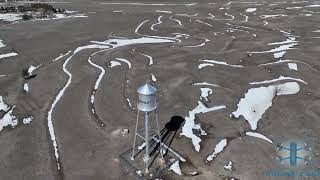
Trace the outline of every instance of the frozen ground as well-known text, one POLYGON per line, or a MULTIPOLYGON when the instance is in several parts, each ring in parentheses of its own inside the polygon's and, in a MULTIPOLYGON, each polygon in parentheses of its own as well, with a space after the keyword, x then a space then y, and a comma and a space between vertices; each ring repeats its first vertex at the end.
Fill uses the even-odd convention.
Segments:
MULTIPOLYGON (((320 112, 320 64, 319 60, 320 40, 320 2, 315 0, 305 1, 227 1, 223 0, 211 1, 98 1, 73 0, 66 2, 54 2, 55 7, 73 11, 74 16, 69 18, 59 15, 51 20, 22 22, 17 19, 10 23, 0 23, 0 179, 18 180, 22 179, 43 180, 131 179, 123 175, 119 167, 119 154, 130 148, 132 144, 137 102, 136 88, 147 81, 155 84, 159 90, 159 119, 162 127, 176 114, 186 119, 171 145, 187 162, 178 161, 160 177, 166 180, 176 179, 219 180, 230 176, 243 180, 274 179, 263 175, 267 171, 272 170, 276 155, 274 144, 279 141, 298 138, 311 140, 314 144, 315 160, 319 160, 320 112), (23 69, 28 76, 36 76, 26 80, 22 75, 23 69), (124 129, 129 129, 129 134, 122 133, 124 129)), ((7 15, 11 20, 19 16, 7 15)), ((320 163, 313 166, 318 169, 320 163)))

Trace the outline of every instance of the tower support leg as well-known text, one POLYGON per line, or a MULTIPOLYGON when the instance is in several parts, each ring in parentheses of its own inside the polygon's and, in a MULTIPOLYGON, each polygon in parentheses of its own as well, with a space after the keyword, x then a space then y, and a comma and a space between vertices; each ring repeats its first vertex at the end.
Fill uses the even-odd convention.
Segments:
POLYGON ((138 127, 139 113, 140 112, 138 108, 136 123, 135 131, 134 136, 133 148, 132 153, 131 160, 134 160, 135 152, 136 141, 137 135, 138 131, 137 133, 138 127))
POLYGON ((150 159, 149 154, 149 125, 148 112, 145 112, 145 144, 146 142, 145 151, 145 155, 144 159, 145 163, 145 171, 148 172, 149 162, 150 159))

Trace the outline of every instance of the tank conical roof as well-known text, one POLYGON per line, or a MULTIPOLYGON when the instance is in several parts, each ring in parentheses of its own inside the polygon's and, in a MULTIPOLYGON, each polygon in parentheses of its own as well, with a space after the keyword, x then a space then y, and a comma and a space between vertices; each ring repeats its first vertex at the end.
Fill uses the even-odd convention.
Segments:
POLYGON ((137 92, 142 95, 148 95, 155 94, 157 90, 155 87, 147 83, 141 86, 137 89, 137 92))

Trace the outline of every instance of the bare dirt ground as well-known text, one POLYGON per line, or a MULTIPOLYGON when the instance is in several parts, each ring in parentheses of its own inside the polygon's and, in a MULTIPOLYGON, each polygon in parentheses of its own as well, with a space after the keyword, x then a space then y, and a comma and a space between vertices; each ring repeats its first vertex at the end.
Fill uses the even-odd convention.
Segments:
MULTIPOLYGON (((240 137, 241 132, 254 131, 264 135, 274 142, 290 139, 307 139, 313 142, 314 161, 319 161, 320 144, 319 140, 320 116, 320 63, 319 59, 320 41, 320 12, 319 1, 225 1, 184 1, 168 2, 158 1, 73 1, 68 3, 55 3, 55 7, 77 11, 86 15, 86 17, 20 22, 0 25, 0 38, 7 46, 0 48, 0 54, 16 52, 17 56, 0 59, 0 94, 7 105, 15 106, 13 113, 20 121, 15 128, 5 127, 0 133, 0 180, 82 180, 127 179, 121 172, 119 166, 119 155, 131 147, 135 122, 137 97, 135 88, 146 82, 153 82, 159 90, 159 119, 162 127, 174 115, 185 117, 201 102, 207 107, 226 106, 223 109, 197 114, 194 120, 207 135, 201 135, 199 130, 194 129, 192 133, 201 138, 199 153, 196 151, 190 138, 180 135, 181 128, 171 146, 188 160, 180 163, 182 177, 169 170, 162 175, 162 179, 199 179, 215 180, 233 177, 243 180, 272 179, 293 179, 293 177, 267 177, 265 173, 274 169, 274 162, 277 154, 273 144, 258 138, 247 136, 240 137), (272 107, 268 108, 259 119, 257 129, 253 129, 243 116, 239 118, 230 118, 230 114, 237 110, 237 105, 250 88, 280 84, 287 82, 297 82, 300 88, 298 93, 273 98, 272 107), (222 152, 210 162, 205 161, 220 140, 228 138, 228 144, 222 152), (22 69, 31 66, 39 66, 34 72, 37 76, 26 81, 22 75, 22 69), (129 40, 148 37, 153 41, 160 40, 172 41, 164 43, 136 43, 129 40), (201 97, 201 88, 210 88, 213 92, 207 97, 208 101, 201 97), (254 84, 249 83, 276 79, 280 76, 291 77, 286 79, 254 84), (35 117, 30 124, 22 124, 22 118, 31 116, 35 117), (228 171, 223 168, 229 161, 233 161, 233 171, 228 171), (56 138, 58 158, 56 157, 52 137, 56 138), (131 133, 123 136, 120 131, 127 127, 131 133), (123 39, 131 41, 127 44, 117 47, 123 39), (29 93, 23 90, 25 82, 29 87, 29 93), (48 129, 51 121, 53 125, 54 134, 48 129), (289 67, 288 63, 297 65, 297 69, 289 67), (198 172, 198 176, 190 176, 191 172, 198 172), (129 64, 116 58, 128 59, 129 64), (110 62, 119 64, 110 68, 110 62), (194 85, 205 81, 210 84, 194 85), (108 39, 119 43, 113 45, 108 39), (57 170, 57 159, 61 169, 57 170), (61 54, 66 55, 55 61, 61 54), (152 73, 156 79, 152 80, 152 73), (94 101, 90 98, 95 95, 94 101)), ((313 163, 309 168, 319 170, 319 163, 313 163)), ((319 177, 297 177, 301 179, 318 179, 319 177)), ((253 107, 260 105, 258 101, 253 107)))

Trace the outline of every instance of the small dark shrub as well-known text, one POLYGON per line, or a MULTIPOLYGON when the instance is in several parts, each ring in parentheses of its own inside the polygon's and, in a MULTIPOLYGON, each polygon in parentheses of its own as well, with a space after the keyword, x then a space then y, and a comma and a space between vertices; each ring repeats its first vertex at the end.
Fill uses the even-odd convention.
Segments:
POLYGON ((42 3, 37 3, 35 4, 31 4, 31 9, 36 12, 38 12, 42 10, 46 13, 52 12, 55 13, 57 12, 55 8, 52 7, 54 6, 42 3))
POLYGON ((33 18, 32 15, 26 14, 25 13, 22 17, 22 19, 26 21, 27 20, 31 20, 33 18))

